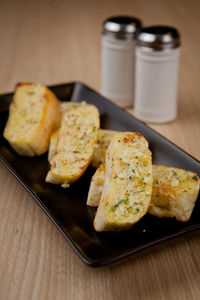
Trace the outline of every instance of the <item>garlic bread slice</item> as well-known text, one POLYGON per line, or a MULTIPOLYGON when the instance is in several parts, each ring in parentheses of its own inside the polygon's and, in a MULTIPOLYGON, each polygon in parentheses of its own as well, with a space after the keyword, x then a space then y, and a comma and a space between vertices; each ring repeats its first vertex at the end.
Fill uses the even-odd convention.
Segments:
POLYGON ((199 188, 200 184, 199 179, 196 173, 177 168, 161 166, 153 166, 153 186, 152 197, 149 209, 149 213, 155 216, 160 217, 166 217, 171 218, 175 216, 176 220, 184 222, 189 221, 191 215, 199 192, 199 188))
POLYGON ((40 155, 44 153, 48 150, 50 137, 51 133, 56 127, 60 119, 59 102, 55 95, 46 87, 40 84, 26 83, 22 83, 17 86, 14 94, 14 98, 10 106, 8 120, 3 135, 18 154, 28 156, 40 155))
POLYGON ((59 134, 58 138, 56 154, 50 162, 51 166, 50 170, 47 175, 46 181, 55 184, 60 184, 64 187, 68 187, 72 183, 80 178, 87 168, 91 161, 97 140, 99 125, 100 127, 99 113, 96 107, 90 104, 86 104, 72 109, 66 112, 63 117, 61 122, 61 126, 59 130, 59 134))
MULTIPOLYGON (((50 138, 49 148, 48 155, 48 161, 50 162, 53 158, 56 153, 59 132, 59 128, 52 133, 52 134, 50 138)), ((59 104, 59 106, 61 114, 60 123, 61 123, 62 118, 66 112, 73 108, 81 106, 86 104, 86 102, 82 101, 83 102, 79 102, 63 101, 65 102, 60 101, 59 104)))
POLYGON ((140 220, 146 213, 150 204, 152 189, 152 164, 151 153, 148 147, 148 143, 142 135, 138 133, 128 132, 118 133, 113 137, 106 153, 106 158, 105 181, 103 191, 94 221, 94 227, 96 231, 113 231, 129 229, 134 224, 140 220))

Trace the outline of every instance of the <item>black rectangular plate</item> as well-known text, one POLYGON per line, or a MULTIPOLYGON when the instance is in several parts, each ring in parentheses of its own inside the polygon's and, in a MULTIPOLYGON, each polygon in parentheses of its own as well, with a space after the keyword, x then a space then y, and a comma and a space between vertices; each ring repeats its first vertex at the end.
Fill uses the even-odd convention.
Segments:
MULTIPOLYGON (((14 94, 0 95, 0 160, 11 172, 32 196, 54 223, 83 261, 91 266, 102 266, 161 242, 177 236, 200 227, 200 195, 198 198, 190 221, 186 223, 182 223, 171 219, 161 219, 148 215, 144 217, 130 230, 123 232, 114 233, 110 232, 100 233, 95 232, 92 226, 95 212, 95 209, 86 206, 86 201, 91 178, 95 170, 90 166, 81 179, 75 183, 68 189, 64 189, 58 186, 47 184, 44 180, 48 170, 47 154, 37 157, 31 158, 19 156, 9 145, 2 135, 8 115, 8 108, 14 94)), ((137 131, 143 134, 149 142, 151 150, 153 154, 153 164, 159 164, 183 168, 200 174, 200 162, 198 161, 147 126, 94 91, 81 83, 72 83, 49 87, 61 101, 86 101, 97 106, 99 110, 101 118, 101 128, 117 130, 137 131)))

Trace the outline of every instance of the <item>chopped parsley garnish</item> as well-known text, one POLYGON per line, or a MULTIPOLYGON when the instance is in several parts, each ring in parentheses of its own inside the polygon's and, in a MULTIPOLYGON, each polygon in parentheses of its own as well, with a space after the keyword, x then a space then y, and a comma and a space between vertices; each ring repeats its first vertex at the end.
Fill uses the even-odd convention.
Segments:
POLYGON ((114 208, 116 208, 122 203, 126 203, 128 200, 128 198, 124 199, 122 199, 118 201, 118 203, 114 205, 114 208))

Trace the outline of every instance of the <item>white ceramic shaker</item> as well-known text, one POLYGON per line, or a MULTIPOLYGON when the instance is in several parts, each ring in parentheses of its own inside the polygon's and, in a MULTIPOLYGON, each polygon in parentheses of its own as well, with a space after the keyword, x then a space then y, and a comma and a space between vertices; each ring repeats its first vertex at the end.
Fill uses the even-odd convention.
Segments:
POLYGON ((177 114, 177 87, 179 63, 180 47, 180 36, 178 32, 175 28, 163 26, 154 26, 142 29, 137 38, 136 51, 136 73, 134 114, 139 119, 147 122, 158 123, 162 123, 170 121, 176 118, 177 114))
POLYGON ((103 25, 102 42, 102 50, 101 73, 101 93, 106 97, 114 102, 118 105, 122 107, 127 107, 133 105, 134 92, 134 84, 135 80, 134 76, 135 72, 135 45, 136 37, 138 33, 141 28, 141 24, 140 20, 130 17, 121 16, 117 17, 112 17, 106 20, 103 25))

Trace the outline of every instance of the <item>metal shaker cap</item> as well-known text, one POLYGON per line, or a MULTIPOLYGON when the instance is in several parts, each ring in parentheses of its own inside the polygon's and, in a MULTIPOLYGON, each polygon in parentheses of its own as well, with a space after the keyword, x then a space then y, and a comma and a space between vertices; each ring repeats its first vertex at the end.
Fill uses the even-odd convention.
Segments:
POLYGON ((114 16, 116 17, 111 17, 105 20, 103 26, 103 35, 107 35, 116 39, 128 40, 135 39, 138 33, 141 29, 141 22, 139 19, 127 16, 114 16))
POLYGON ((153 26, 151 27, 147 27, 142 29, 139 34, 137 38, 137 46, 146 47, 146 48, 150 48, 155 51, 161 51, 167 49, 171 49, 176 48, 180 46, 180 35, 178 31, 175 28, 166 26, 153 26))

